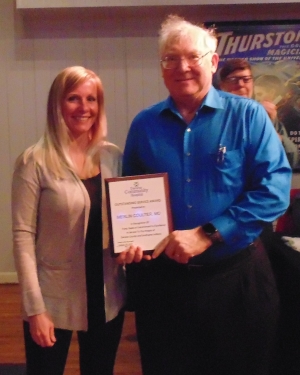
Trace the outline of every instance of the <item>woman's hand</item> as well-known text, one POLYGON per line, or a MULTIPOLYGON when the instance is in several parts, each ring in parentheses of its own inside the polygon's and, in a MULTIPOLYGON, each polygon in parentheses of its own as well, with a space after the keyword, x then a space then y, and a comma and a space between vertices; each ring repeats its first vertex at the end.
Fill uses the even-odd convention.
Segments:
POLYGON ((54 324, 49 316, 45 311, 45 313, 34 315, 29 317, 28 319, 30 327, 30 331, 32 338, 36 343, 42 347, 52 347, 56 341, 54 333, 54 324))
POLYGON ((120 253, 120 254, 116 259, 116 260, 118 264, 129 264, 134 262, 139 263, 142 259, 151 260, 151 256, 149 255, 144 255, 142 250, 141 247, 137 246, 131 245, 128 249, 120 253))

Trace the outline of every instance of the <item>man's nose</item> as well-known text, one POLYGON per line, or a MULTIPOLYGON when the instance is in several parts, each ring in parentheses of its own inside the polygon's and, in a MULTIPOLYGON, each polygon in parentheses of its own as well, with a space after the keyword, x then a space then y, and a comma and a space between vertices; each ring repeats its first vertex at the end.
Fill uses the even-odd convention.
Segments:
POLYGON ((177 69, 181 69, 183 70, 190 69, 190 65, 187 58, 183 57, 178 60, 178 62, 177 69))

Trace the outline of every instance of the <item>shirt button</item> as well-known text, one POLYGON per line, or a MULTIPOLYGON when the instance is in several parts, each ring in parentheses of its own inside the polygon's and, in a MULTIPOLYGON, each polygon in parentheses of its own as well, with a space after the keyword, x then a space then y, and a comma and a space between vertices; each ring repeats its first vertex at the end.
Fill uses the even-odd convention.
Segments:
POLYGON ((188 152, 187 151, 186 156, 190 156, 191 154, 192 153, 188 152))
POLYGON ((192 207, 192 205, 187 205, 187 206, 190 210, 192 207))
POLYGON ((191 182, 191 180, 192 179, 188 178, 187 177, 186 182, 191 182))
POLYGON ((189 128, 187 128, 187 132, 191 132, 191 129, 189 128))

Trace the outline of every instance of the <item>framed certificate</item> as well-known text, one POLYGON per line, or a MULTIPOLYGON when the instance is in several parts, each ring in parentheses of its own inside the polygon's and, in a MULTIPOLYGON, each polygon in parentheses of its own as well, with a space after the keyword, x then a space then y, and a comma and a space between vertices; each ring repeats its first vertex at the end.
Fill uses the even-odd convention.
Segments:
POLYGON ((166 172, 165 173, 153 174, 125 177, 111 178, 105 179, 106 196, 107 202, 109 224, 112 252, 114 256, 125 250, 133 244, 141 247, 145 253, 151 253, 159 242, 169 234, 173 229, 170 206, 168 177, 166 172))

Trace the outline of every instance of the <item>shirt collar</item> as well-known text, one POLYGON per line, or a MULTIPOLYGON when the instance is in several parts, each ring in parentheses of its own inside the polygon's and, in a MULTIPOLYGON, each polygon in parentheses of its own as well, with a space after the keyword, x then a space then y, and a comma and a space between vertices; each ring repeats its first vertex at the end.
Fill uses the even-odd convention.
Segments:
MULTIPOLYGON (((223 109, 224 107, 223 103, 222 98, 219 91, 217 90, 212 86, 208 92, 199 108, 200 109, 205 106, 208 107, 216 109, 223 109)), ((174 101, 170 95, 166 100, 162 102, 161 111, 159 112, 162 112, 166 110, 170 110, 175 113, 178 113, 175 102, 174 101)))

